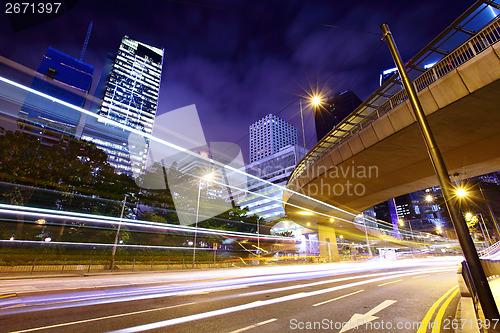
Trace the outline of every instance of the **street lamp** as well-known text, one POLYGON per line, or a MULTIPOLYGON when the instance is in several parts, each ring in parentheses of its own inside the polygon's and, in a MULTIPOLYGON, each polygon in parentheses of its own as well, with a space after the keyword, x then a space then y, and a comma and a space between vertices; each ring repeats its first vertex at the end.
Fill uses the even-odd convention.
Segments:
POLYGON ((207 183, 211 181, 214 177, 214 173, 213 172, 205 175, 201 177, 198 184, 198 188, 197 205, 195 219, 195 229, 193 246, 192 267, 194 270, 195 264, 196 249, 197 233, 197 228, 199 217, 199 206, 200 202, 201 186, 203 180, 207 183))
POLYGON ((112 251, 112 257, 110 267, 111 270, 113 270, 115 261, 115 257, 117 246, 119 235, 122 223, 123 216, 126 204, 127 198, 126 194, 124 197, 124 199, 122 205, 122 207, 120 217, 118 224, 117 231, 116 231, 114 243, 112 251))
MULTIPOLYGON (((302 97, 299 97, 299 103, 301 119, 302 133, 303 143, 304 151, 304 155, 307 151, 306 146, 305 132, 304 125, 304 120, 302 104, 302 97)), ((311 99, 310 100, 310 104, 311 104, 315 107, 317 107, 321 102, 321 97, 318 95, 312 95, 311 99)))
POLYGON ((367 244, 369 256, 372 257, 373 257, 373 255, 371 250, 368 236, 366 223, 364 213, 362 213, 362 218, 365 231, 366 244, 367 244))
POLYGON ((483 237, 483 238, 488 245, 489 247, 492 243, 491 238, 489 234, 489 232, 484 221, 483 217, 481 213, 474 214, 470 212, 466 212, 465 217, 466 221, 471 222, 475 222, 476 220, 480 227, 483 237), (480 222, 477 218, 477 214, 481 217, 481 221, 480 222), (486 234, 485 232, 486 229, 486 234))
POLYGON ((429 196, 428 194, 425 198, 425 200, 427 203, 431 203, 434 202, 434 198, 433 196, 429 194, 429 196))
POLYGON ((464 189, 466 188, 460 187, 455 190, 455 194, 460 198, 463 198, 467 196, 468 194, 468 192, 464 189))
MULTIPOLYGON (((414 240, 414 236, 411 224, 411 222, 412 221, 408 220, 408 223, 410 230, 412 240, 414 240)), ((398 223, 400 226, 404 226, 404 220, 402 219, 398 219, 398 223)), ((413 257, 413 255, 411 245, 409 246, 410 250, 410 252, 412 259, 413 257)))
POLYGON ((441 235, 442 234, 442 230, 441 226, 436 226, 436 233, 440 234, 441 235))
POLYGON ((485 318, 491 320, 500 318, 500 315, 479 257, 469 233, 465 220, 460 211, 456 201, 453 195, 454 188, 449 177, 449 173, 425 115, 424 111, 420 102, 415 88, 407 75, 405 67, 395 43, 393 36, 387 24, 385 22, 381 27, 385 40, 388 44, 393 59, 398 69, 399 76, 404 87, 417 122, 420 128, 430 159, 440 183, 443 196, 458 238, 466 260, 467 268, 471 276, 472 284, 476 288, 477 297, 483 309, 485 318))

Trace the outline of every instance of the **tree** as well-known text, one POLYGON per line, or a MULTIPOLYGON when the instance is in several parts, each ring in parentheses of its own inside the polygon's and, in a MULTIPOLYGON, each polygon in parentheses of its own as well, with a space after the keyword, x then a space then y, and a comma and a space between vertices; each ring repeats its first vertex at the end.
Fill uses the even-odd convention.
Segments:
MULTIPOLYGON (((3 131, 0 137, 0 181, 4 182, 3 186, 10 186, 10 191, 1 191, 0 200, 15 205, 27 205, 32 200, 46 208, 74 211, 81 211, 96 214, 115 216, 120 215, 121 203, 125 195, 130 196, 129 203, 133 203, 139 190, 132 178, 124 174, 117 174, 114 169, 107 161, 107 154, 92 144, 87 142, 74 140, 67 142, 62 141, 52 146, 42 145, 40 139, 34 135, 21 132, 3 131)), ((18 218, 18 228, 15 234, 20 235, 22 231, 24 220, 21 214, 18 218)), ((63 222, 58 239, 62 237, 66 221, 63 222)))

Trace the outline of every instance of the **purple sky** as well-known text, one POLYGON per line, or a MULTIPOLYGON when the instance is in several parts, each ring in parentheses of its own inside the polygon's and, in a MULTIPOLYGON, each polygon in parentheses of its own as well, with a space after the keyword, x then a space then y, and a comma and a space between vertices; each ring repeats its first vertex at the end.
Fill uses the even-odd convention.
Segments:
MULTIPOLYGON (((80 0, 78 4, 66 14, 33 28, 13 33, 4 14, 0 18, 0 55, 33 69, 37 68, 46 49, 50 46, 78 58, 89 22, 93 20, 93 29, 85 60, 96 67, 93 90, 98 81, 106 55, 116 52, 123 35, 165 49, 165 56, 158 114, 195 103, 208 141, 225 141, 237 143, 241 146, 245 159, 248 158, 248 129, 250 124, 269 113, 274 113, 296 126, 301 134, 298 102, 283 110, 310 86, 337 72, 327 82, 323 89, 333 92, 350 88, 363 100, 377 88, 379 71, 394 66, 387 47, 384 43, 354 83, 353 82, 373 53, 373 49, 340 71, 343 66, 379 40, 380 24, 388 21, 404 60, 408 60, 471 5, 474 1, 438 0, 409 1, 259 0, 194 0, 194 2, 239 10, 229 11, 175 2, 151 0, 136 1, 80 0), (294 19, 310 21, 371 32, 375 34, 332 28, 294 21, 294 19), (257 15, 248 12, 266 14, 257 15)), ((315 142, 314 126, 311 110, 306 110, 306 140, 311 148, 315 142)))

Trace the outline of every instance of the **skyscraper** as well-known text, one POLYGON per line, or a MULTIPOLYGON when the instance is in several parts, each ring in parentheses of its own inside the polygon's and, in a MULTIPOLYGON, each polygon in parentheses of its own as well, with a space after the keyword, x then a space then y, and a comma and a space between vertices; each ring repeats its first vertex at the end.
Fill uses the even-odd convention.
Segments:
POLYGON ((281 149, 280 151, 263 158, 246 166, 247 173, 272 184, 266 183, 249 177, 248 184, 248 193, 241 194, 238 204, 243 207, 247 207, 250 211, 265 219, 271 220, 285 215, 282 201, 283 197, 283 192, 282 187, 285 187, 289 177, 297 164, 305 154, 304 148, 298 145, 290 145, 281 149))
MULTIPOLYGON (((32 89, 78 107, 83 107, 90 89, 95 67, 53 48, 49 47, 43 58, 31 85, 32 89)), ((18 125, 20 129, 26 132, 39 135, 44 143, 52 144, 63 138, 73 138, 81 116, 81 112, 41 96, 35 93, 28 93, 19 112, 18 125)))
POLYGON ((339 123, 359 106, 362 102, 352 91, 348 90, 329 97, 326 102, 315 108, 314 113, 315 122, 317 138, 318 142, 327 134, 339 123))
POLYGON ((118 122, 128 128, 151 134, 157 108, 160 87, 164 50, 131 39, 126 35, 122 40, 117 54, 113 59, 108 57, 107 63, 104 67, 100 83, 101 91, 95 94, 102 93, 102 101, 94 105, 92 111, 103 118, 88 117, 81 139, 92 142, 107 153, 109 162, 119 172, 132 173, 132 167, 140 169, 140 165, 145 165, 147 154, 147 148, 142 150, 139 154, 130 154, 128 147, 128 137, 130 130, 114 126, 110 121, 118 122), (106 67, 110 68, 107 72, 106 67))
POLYGON ((251 163, 278 152, 284 147, 297 144, 297 131, 295 127, 273 114, 268 114, 263 118, 254 123, 250 127, 250 161, 251 163))
POLYGON ((238 194, 240 206, 249 208, 251 212, 256 214, 265 219, 272 219, 285 215, 282 203, 283 191, 279 186, 285 186, 288 178, 296 165, 305 154, 304 148, 297 145, 297 131, 295 127, 276 116, 272 114, 268 114, 263 118, 254 123, 250 127, 250 164, 245 167, 247 173, 272 184, 265 183, 250 177, 248 183, 248 189, 251 193, 242 193, 238 194))

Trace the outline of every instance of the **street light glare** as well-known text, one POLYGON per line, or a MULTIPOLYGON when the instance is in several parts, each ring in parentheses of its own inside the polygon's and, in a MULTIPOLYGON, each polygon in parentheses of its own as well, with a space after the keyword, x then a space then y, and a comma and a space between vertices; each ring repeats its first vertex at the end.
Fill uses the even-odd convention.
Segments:
POLYGON ((209 173, 203 176, 202 178, 206 181, 210 181, 214 179, 214 173, 212 172, 213 173, 209 173))
POLYGON ((312 99, 312 104, 316 106, 320 104, 321 102, 321 98, 318 96, 314 96, 312 99))
POLYGON ((433 202, 434 200, 433 196, 431 195, 427 195, 425 198, 426 201, 429 202, 433 202))
POLYGON ((467 195, 467 191, 463 188, 458 188, 456 191, 456 195, 459 197, 465 197, 467 195))

